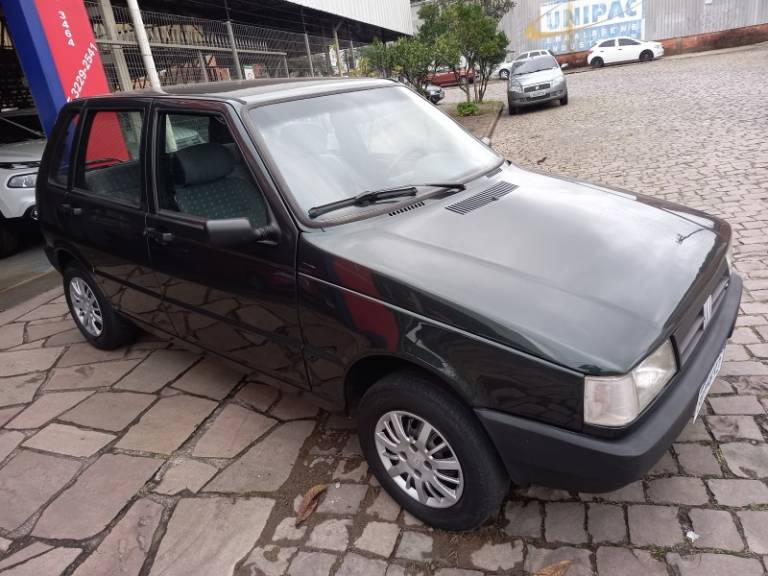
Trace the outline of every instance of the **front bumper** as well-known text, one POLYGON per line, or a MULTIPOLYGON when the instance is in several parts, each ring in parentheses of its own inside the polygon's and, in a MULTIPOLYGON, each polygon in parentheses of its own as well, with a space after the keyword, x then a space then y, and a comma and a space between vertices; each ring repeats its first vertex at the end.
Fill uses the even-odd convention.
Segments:
POLYGON ((0 213, 6 219, 24 217, 35 204, 35 188, 11 188, 6 186, 4 182, 0 184, 0 213))
POLYGON ((517 108, 536 105, 562 99, 567 95, 567 89, 563 87, 563 88, 549 93, 541 97, 531 99, 524 94, 508 92, 508 104, 517 108))
POLYGON ((539 484, 559 488, 589 492, 606 492, 614 490, 641 478, 662 456, 693 416, 700 388, 733 330, 741 298, 742 282, 738 275, 732 274, 726 297, 712 321, 711 326, 683 368, 649 410, 621 437, 608 439, 576 433, 537 422, 486 409, 476 409, 477 413, 502 458, 513 481, 519 485, 539 484))

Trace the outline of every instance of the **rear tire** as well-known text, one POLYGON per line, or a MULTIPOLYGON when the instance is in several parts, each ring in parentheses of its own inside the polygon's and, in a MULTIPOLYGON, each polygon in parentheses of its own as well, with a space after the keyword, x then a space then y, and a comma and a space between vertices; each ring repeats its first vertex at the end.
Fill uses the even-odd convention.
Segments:
POLYGON ((67 303, 74 322, 86 340, 97 348, 105 350, 112 350, 131 343, 135 339, 136 329, 132 323, 118 314, 103 294, 89 273, 82 266, 71 264, 66 269, 63 276, 64 290, 67 303))
POLYGON ((593 68, 601 68, 605 66, 603 59, 599 57, 597 57, 593 59, 591 64, 593 68))
POLYGON ((475 529, 500 510, 501 503, 508 490, 510 481, 495 449, 473 412, 439 385, 417 372, 399 371, 384 377, 365 393, 359 406, 358 429, 361 446, 370 466, 380 483, 401 506, 416 517, 437 528, 453 531, 475 529))
POLYGON ((13 225, 9 225, 8 221, 0 222, 0 259, 15 253, 18 250, 20 238, 18 232, 13 225))
POLYGON ((568 94, 567 94, 562 98, 559 100, 561 106, 564 106, 568 105, 569 99, 568 94))
POLYGON ((510 103, 508 103, 508 114, 511 115, 516 115, 518 111, 517 108, 510 103))
POLYGON ((653 60, 654 56, 653 52, 649 50, 645 50, 640 54, 640 58, 639 58, 641 62, 649 62, 653 60))

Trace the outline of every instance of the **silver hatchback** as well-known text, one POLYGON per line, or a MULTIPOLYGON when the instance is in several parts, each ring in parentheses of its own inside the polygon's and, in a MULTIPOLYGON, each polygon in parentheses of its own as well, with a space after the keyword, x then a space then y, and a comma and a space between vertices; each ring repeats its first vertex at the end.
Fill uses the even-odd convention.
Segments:
POLYGON ((529 59, 521 62, 512 69, 508 82, 507 94, 508 98, 509 114, 515 114, 520 108, 557 100, 563 105, 568 105, 568 91, 565 75, 555 58, 549 55, 545 55, 529 59))

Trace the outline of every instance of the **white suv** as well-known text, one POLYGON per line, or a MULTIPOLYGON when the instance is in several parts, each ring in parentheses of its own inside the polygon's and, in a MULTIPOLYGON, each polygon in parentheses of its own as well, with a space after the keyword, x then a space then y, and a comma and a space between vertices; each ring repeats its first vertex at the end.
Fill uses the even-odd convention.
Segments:
POLYGON ((38 131, 28 127, 22 122, 22 118, 0 116, 0 131, 4 135, 0 144, 0 258, 15 252, 18 246, 21 229, 25 221, 31 218, 35 205, 35 187, 38 169, 46 142, 38 131))
POLYGON ((590 49, 587 58, 588 65, 598 68, 608 64, 635 61, 649 61, 664 56, 664 46, 657 42, 638 40, 627 37, 620 37, 601 41, 590 49))
POLYGON ((495 72, 501 80, 506 80, 509 78, 512 68, 518 65, 523 61, 539 56, 549 55, 550 56, 554 55, 548 50, 535 50, 533 51, 524 52, 517 56, 514 60, 500 64, 496 69, 495 72))

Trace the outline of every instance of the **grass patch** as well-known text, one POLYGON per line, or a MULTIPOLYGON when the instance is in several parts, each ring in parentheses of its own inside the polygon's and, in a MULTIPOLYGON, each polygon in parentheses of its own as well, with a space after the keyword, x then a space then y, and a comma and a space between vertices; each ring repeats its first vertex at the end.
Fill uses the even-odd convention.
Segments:
POLYGON ((504 105, 499 101, 489 100, 481 103, 468 102, 461 102, 456 105, 448 108, 449 115, 462 117, 471 116, 480 116, 497 114, 499 110, 504 105))

